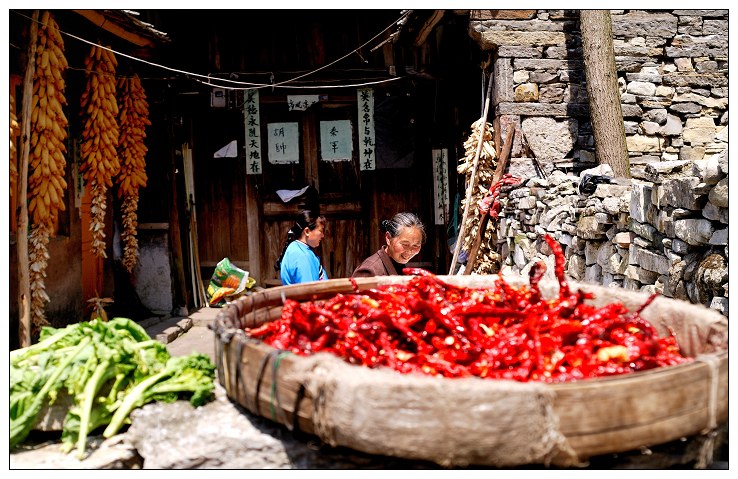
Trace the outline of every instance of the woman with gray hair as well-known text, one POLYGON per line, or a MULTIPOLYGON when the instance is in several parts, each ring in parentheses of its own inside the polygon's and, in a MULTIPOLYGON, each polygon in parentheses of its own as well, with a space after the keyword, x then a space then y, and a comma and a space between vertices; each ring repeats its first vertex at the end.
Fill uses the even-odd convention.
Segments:
POLYGON ((390 220, 381 221, 381 228, 384 232, 386 244, 381 247, 376 253, 366 259, 354 271, 351 277, 364 277, 402 274, 402 269, 419 251, 426 238, 424 225, 414 213, 402 212, 397 214, 390 220))

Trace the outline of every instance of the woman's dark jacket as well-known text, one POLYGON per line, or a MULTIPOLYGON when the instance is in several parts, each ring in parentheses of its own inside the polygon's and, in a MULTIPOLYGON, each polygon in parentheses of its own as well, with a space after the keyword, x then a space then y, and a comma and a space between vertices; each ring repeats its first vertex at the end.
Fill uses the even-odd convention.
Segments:
POLYGON ((395 275, 402 274, 397 272, 392 260, 386 252, 384 246, 375 253, 363 261, 353 272, 352 277, 367 277, 374 276, 395 275))

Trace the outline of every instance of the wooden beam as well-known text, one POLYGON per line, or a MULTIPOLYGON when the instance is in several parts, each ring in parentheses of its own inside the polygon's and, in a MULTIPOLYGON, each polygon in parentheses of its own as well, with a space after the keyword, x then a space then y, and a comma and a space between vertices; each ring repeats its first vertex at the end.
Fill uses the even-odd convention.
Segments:
POLYGON ((424 44, 428 36, 444 16, 445 10, 435 10, 432 16, 425 22, 415 40, 414 45, 415 47, 419 47, 424 44))
MULTIPOLYGON (((285 204, 281 202, 271 201, 263 201, 263 211, 264 217, 272 219, 282 217, 287 218, 291 218, 300 213, 300 207, 298 203, 285 204)), ((362 212, 360 201, 348 201, 337 203, 322 203, 320 209, 322 215, 327 215, 354 214, 362 212)))
POLYGON ((120 38, 140 47, 154 47, 155 45, 153 41, 135 33, 129 31, 113 22, 108 20, 104 15, 94 10, 72 10, 82 16, 100 28, 120 38))
POLYGON ((28 243, 28 222, 29 224, 27 201, 28 177, 30 150, 31 118, 32 106, 33 78, 35 73, 38 21, 41 12, 35 10, 32 15, 29 37, 29 52, 24 81, 21 116, 21 161, 19 175, 19 196, 20 210, 18 215, 17 246, 19 293, 18 299, 19 311, 19 343, 21 348, 31 346, 31 320, 30 301, 31 297, 28 243))
POLYGON ((261 269, 262 255, 260 248, 260 244, 263 231, 259 210, 259 203, 256 176, 252 175, 246 174, 245 182, 246 204, 247 223, 248 245, 248 266, 245 268, 249 271, 249 275, 257 281, 257 284, 264 284, 264 280, 261 269))
MULTIPOLYGON (((515 131, 515 125, 512 125, 507 135, 502 155, 498 158, 498 162, 493 177, 490 188, 500 181, 507 166, 513 142, 515 131)), ((488 222, 490 219, 490 215, 488 211, 483 216, 480 223, 475 240, 470 251, 464 273, 466 276, 472 273, 481 244, 483 235, 486 231, 488 222)), ((493 232, 493 238, 497 237, 493 232)), ((496 146, 497 150, 500 147, 496 146)))
POLYGON ((303 115, 302 127, 303 143, 303 154, 305 169, 305 183, 312 186, 319 192, 320 191, 318 157, 318 141, 317 139, 319 134, 316 130, 317 121, 314 109, 308 109, 303 115))
POLYGON ((168 135, 168 167, 167 176, 170 200, 168 205, 168 215, 169 223, 138 223, 139 231, 145 229, 156 229, 168 230, 169 245, 172 257, 171 261, 173 285, 173 300, 175 309, 183 307, 189 312, 190 305, 194 305, 194 296, 190 296, 188 292, 185 271, 185 261, 182 246, 180 219, 180 201, 178 197, 177 170, 177 157, 173 141, 176 137, 174 124, 169 121, 166 131, 168 135))

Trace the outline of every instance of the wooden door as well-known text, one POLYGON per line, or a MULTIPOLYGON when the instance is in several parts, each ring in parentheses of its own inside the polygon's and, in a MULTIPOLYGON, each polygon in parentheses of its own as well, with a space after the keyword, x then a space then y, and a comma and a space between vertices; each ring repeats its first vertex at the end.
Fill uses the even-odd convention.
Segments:
POLYGON ((217 263, 226 258, 234 265, 249 272, 253 277, 253 270, 249 248, 248 235, 253 232, 248 231, 247 202, 247 183, 246 166, 242 149, 238 147, 237 156, 214 157, 216 152, 235 140, 239 146, 243 146, 243 113, 238 109, 209 109, 193 117, 192 166, 192 176, 194 187, 190 200, 194 205, 195 221, 186 221, 187 228, 197 228, 197 253, 203 282, 206 289, 217 263))
POLYGON ((266 284, 279 284, 279 275, 273 266, 281 252, 289 229, 294 222, 294 216, 304 207, 305 197, 299 197, 286 203, 277 195, 278 190, 298 190, 310 185, 317 190, 321 214, 328 219, 325 237, 317 253, 330 278, 348 277, 356 266, 368 255, 366 236, 367 214, 363 205, 366 195, 359 167, 356 96, 322 95, 320 101, 305 110, 289 111, 286 96, 262 97, 261 105, 262 139, 276 132, 270 130, 270 125, 289 123, 297 125, 300 158, 297 163, 281 164, 270 162, 268 141, 263 141, 263 172, 259 193, 264 227, 260 235, 261 270, 266 284), (350 127, 350 150, 336 151, 337 147, 331 141, 330 132, 336 125, 345 139, 350 127))

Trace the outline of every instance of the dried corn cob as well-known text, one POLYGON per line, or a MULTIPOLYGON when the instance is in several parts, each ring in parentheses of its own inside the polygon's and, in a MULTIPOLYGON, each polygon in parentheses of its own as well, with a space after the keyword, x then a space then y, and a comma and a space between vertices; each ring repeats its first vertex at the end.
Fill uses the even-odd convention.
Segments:
POLYGON ((119 128, 120 132, 118 149, 118 153, 121 163, 121 170, 116 179, 119 197, 123 199, 121 210, 123 231, 120 236, 124 247, 123 264, 128 272, 132 272, 138 259, 137 226, 137 213, 139 193, 139 188, 146 185, 147 177, 145 171, 145 157, 147 149, 143 141, 146 136, 145 127, 151 124, 148 118, 148 106, 145 93, 138 76, 134 75, 130 78, 119 78, 117 88, 117 96, 120 107, 119 118, 119 128))
POLYGON ((63 112, 63 106, 68 104, 64 95, 65 85, 63 74, 68 66, 64 53, 64 44, 57 23, 47 10, 42 15, 38 32, 38 46, 36 51, 32 98, 28 188, 29 194, 29 214, 32 223, 30 237, 29 260, 31 295, 31 319, 35 332, 48 323, 45 318, 45 304, 50 300, 45 291, 46 268, 48 261, 48 243, 55 230, 59 211, 65 210, 64 195, 67 185, 65 178, 66 166, 65 159, 68 121, 63 112))
POLYGON ((89 54, 85 59, 87 82, 81 97, 81 111, 83 119, 82 141, 80 147, 81 163, 80 170, 85 181, 89 186, 92 197, 90 230, 92 234, 92 251, 95 256, 106 258, 104 224, 107 191, 112 185, 112 178, 118 173, 120 166, 117 151, 119 133, 117 120, 118 108, 115 95, 116 89, 116 81, 115 77, 117 62, 112 51, 98 46, 93 46, 89 54))

